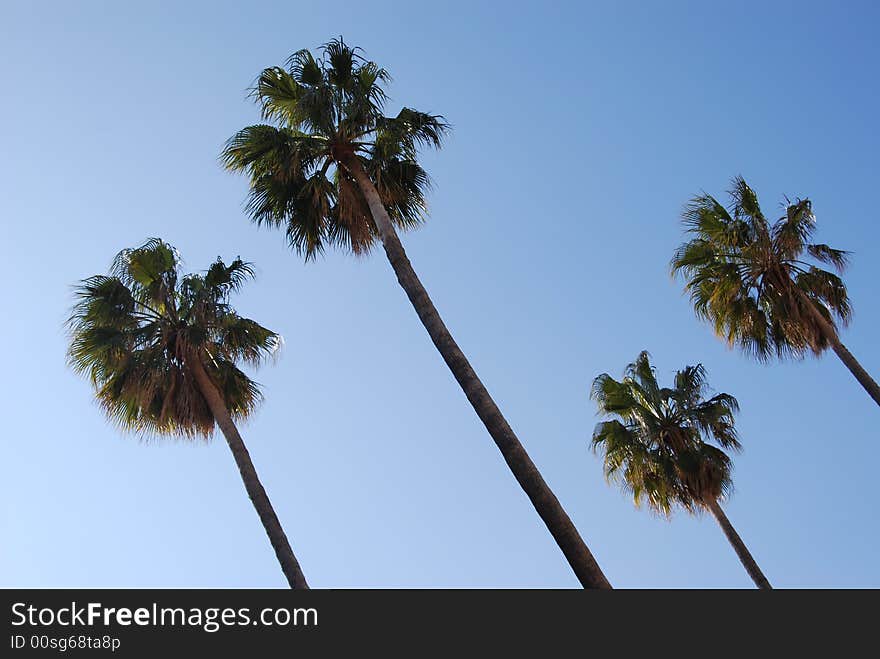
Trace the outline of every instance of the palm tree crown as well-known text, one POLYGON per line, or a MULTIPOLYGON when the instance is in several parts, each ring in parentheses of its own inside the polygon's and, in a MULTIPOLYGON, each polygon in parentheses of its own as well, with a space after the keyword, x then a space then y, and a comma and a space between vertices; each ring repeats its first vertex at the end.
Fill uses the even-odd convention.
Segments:
POLYGON ((82 281, 76 289, 77 302, 69 322, 71 337, 68 358, 73 369, 88 374, 96 390, 98 400, 110 418, 124 428, 145 433, 209 437, 216 421, 191 372, 192 360, 199 358, 220 392, 232 418, 246 418, 261 398, 258 385, 235 365, 241 361, 256 365, 280 346, 280 336, 252 320, 238 315, 229 303, 229 296, 254 274, 251 265, 237 258, 229 266, 219 259, 203 274, 180 275, 180 259, 173 246, 154 238, 139 248, 123 250, 116 258, 109 276, 97 275, 82 281))
POLYGON ((696 313, 713 324, 716 334, 763 361, 773 355, 801 357, 808 349, 817 354, 829 347, 831 338, 816 315, 816 311, 833 327, 836 320, 844 325, 850 320, 851 310, 846 288, 840 277, 808 260, 831 265, 839 274, 846 268, 848 253, 811 241, 815 228, 815 218, 808 198, 788 203, 783 217, 771 224, 762 213, 755 193, 741 177, 736 177, 729 192, 731 203, 729 210, 707 193, 692 199, 682 215, 686 229, 693 237, 678 248, 671 262, 672 273, 682 273, 696 313))
POLYGON ((722 448, 738 450, 740 446, 734 424, 734 415, 738 410, 738 403, 733 396, 723 393, 707 398, 706 374, 702 365, 689 366, 677 372, 673 388, 660 388, 647 352, 642 352, 635 361, 627 366, 622 381, 603 373, 594 380, 591 393, 601 414, 615 418, 598 423, 592 437, 592 449, 604 451, 604 470, 608 479, 619 483, 633 495, 636 505, 645 501, 654 510, 667 516, 677 504, 693 513, 726 495, 731 489, 731 460, 722 448))
POLYGON ((373 182, 394 225, 407 230, 421 222, 426 211, 425 194, 430 179, 416 160, 417 146, 439 146, 448 127, 442 117, 404 107, 394 118, 382 114, 387 98, 383 85, 390 81, 388 73, 337 38, 323 46, 317 59, 306 49, 294 53, 283 67, 266 68, 260 75, 252 92, 266 120, 274 123, 245 127, 228 141, 221 157, 227 169, 247 172, 250 177, 250 192, 247 211, 255 222, 285 227, 290 245, 308 260, 329 245, 341 246, 355 253, 367 253, 377 237, 377 230, 366 201, 351 172, 352 159, 358 160, 373 182))

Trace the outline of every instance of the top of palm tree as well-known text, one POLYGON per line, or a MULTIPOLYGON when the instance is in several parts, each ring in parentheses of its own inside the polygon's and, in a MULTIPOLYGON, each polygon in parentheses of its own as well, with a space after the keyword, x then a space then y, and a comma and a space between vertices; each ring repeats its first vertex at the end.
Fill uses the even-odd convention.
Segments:
POLYGON ((773 355, 801 357, 809 349, 818 354, 828 346, 828 340, 805 305, 807 298, 828 322, 847 324, 852 314, 845 285, 839 276, 819 267, 816 263, 828 264, 841 274, 847 265, 848 253, 812 241, 816 221, 809 199, 786 200, 785 214, 775 222, 769 222, 762 213, 755 193, 740 176, 732 181, 729 209, 707 193, 693 198, 683 211, 683 223, 691 238, 677 249, 671 263, 672 273, 683 275, 696 313, 713 324, 716 334, 763 361, 773 355))
POLYGON ((740 446, 733 420, 739 404, 732 395, 721 393, 707 398, 706 372, 702 365, 688 366, 677 372, 671 388, 660 387, 648 353, 643 351, 625 370, 623 379, 619 381, 604 372, 594 380, 591 393, 601 415, 612 418, 597 424, 592 437, 593 451, 604 451, 604 470, 607 478, 631 492, 638 507, 645 500, 653 511, 669 516, 676 505, 696 513, 703 504, 724 497, 731 489, 731 460, 722 449, 739 450, 740 446))
POLYGON ((280 336, 250 319, 239 316, 229 304, 229 297, 254 275, 251 265, 238 258, 228 265, 218 258, 204 274, 181 275, 179 254, 171 245, 153 238, 140 247, 119 252, 108 275, 96 275, 81 281, 75 290, 77 300, 69 320, 70 342, 67 361, 75 371, 88 375, 95 389, 96 397, 110 419, 124 429, 149 434, 210 437, 215 420, 191 373, 191 360, 198 359, 215 382, 233 418, 247 417, 261 399, 258 385, 235 365, 241 361, 256 365, 275 352, 280 344, 280 336))
POLYGON ((387 96, 384 86, 391 80, 386 70, 364 57, 361 49, 347 45, 340 36, 321 47, 316 58, 308 49, 295 52, 283 67, 265 68, 258 78, 252 92, 268 124, 250 126, 238 132, 227 142, 220 159, 229 170, 246 172, 251 180, 247 212, 256 223, 284 227, 291 247, 308 260, 329 245, 340 246, 357 254, 369 251, 377 234, 366 202, 346 164, 357 157, 375 185, 392 221, 401 229, 412 228, 423 220, 426 210, 425 196, 430 179, 417 160, 417 149, 422 146, 439 147, 448 127, 443 117, 404 107, 394 118, 383 115, 387 96))

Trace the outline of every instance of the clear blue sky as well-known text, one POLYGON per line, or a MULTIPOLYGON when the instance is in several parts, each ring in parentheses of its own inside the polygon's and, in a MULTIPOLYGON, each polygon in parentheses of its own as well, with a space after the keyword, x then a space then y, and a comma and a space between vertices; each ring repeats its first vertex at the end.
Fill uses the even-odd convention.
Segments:
POLYGON ((7 279, 4 294, 0 516, 0 586, 284 586, 283 578, 222 438, 207 444, 176 441, 141 443, 105 423, 87 384, 65 369, 63 325, 75 280, 105 270, 117 250, 158 235, 178 246, 191 270, 237 254, 258 264, 258 279, 236 300, 240 311, 283 333, 287 343, 280 361, 259 371, 267 402, 242 433, 311 584, 324 587, 576 586, 575 579, 422 329, 381 251, 364 260, 336 253, 307 266, 286 249, 282 234, 252 227, 242 212, 247 182, 221 170, 216 159, 224 139, 259 116, 244 92, 261 69, 340 34, 392 71, 392 102, 444 114, 455 128, 447 148, 424 159, 435 181, 429 224, 403 238, 411 259, 453 332, 589 544, 611 582, 618 587, 750 587, 751 583, 712 517, 657 519, 607 484, 587 442, 596 418, 587 390, 595 374, 620 371, 642 348, 652 352, 662 380, 687 363, 704 362, 714 387, 739 397, 744 453, 736 458, 735 492, 725 509, 770 579, 777 586, 880 586, 875 484, 878 410, 833 354, 799 363, 761 366, 728 349, 695 319, 666 265, 681 236, 677 217, 685 200, 702 189, 721 195, 732 175, 744 174, 773 216, 785 194, 813 198, 821 240, 855 252, 847 282, 855 305, 855 320, 843 339, 868 370, 880 376, 878 289, 880 250, 873 206, 878 180, 878 10, 869 2, 517 3, 500 11, 497 3, 351 3, 6 2, 0 10, 1 131, 0 200, 7 279))

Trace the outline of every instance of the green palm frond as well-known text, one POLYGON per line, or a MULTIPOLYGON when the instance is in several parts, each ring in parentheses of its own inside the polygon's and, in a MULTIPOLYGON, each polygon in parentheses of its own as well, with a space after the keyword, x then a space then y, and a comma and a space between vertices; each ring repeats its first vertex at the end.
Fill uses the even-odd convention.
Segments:
POLYGON ((376 142, 382 144, 382 149, 400 155, 415 161, 419 147, 427 147, 440 148, 445 137, 449 130, 449 126, 441 116, 422 112, 408 108, 402 108, 395 118, 379 117, 376 126, 377 133, 376 142))
POLYGON ((303 113, 301 102, 302 97, 308 88, 299 83, 295 77, 280 67, 270 67, 262 71, 251 91, 251 95, 259 102, 263 119, 281 121, 290 126, 300 127, 306 118, 303 113))
POLYGON ((761 209, 755 192, 741 176, 736 176, 731 183, 731 187, 728 192, 731 202, 730 208, 732 215, 737 221, 732 228, 737 231, 740 237, 750 241, 769 239, 770 231, 768 223, 761 209))
POLYGON ((844 272, 849 264, 849 258, 850 252, 847 251, 834 249, 825 244, 808 244, 806 247, 809 254, 819 262, 831 265, 840 273, 844 272))
POLYGON ((191 373, 192 360, 199 359, 220 390, 233 418, 245 418, 261 400, 258 385, 235 365, 242 361, 256 366, 279 350, 280 336, 250 319, 239 316, 229 304, 229 297, 255 275, 251 264, 237 258, 228 265, 218 258, 203 274, 180 275, 180 257, 171 245, 154 238, 138 248, 121 251, 114 260, 110 275, 97 275, 81 281, 75 288, 75 302, 68 323, 70 338, 67 361, 74 370, 87 376, 93 385, 97 399, 109 418, 125 429, 146 434, 196 436, 210 436, 215 421, 191 373))
POLYGON ((706 372, 702 365, 688 366, 676 373, 673 388, 660 387, 648 353, 643 351, 624 371, 624 377, 619 382, 607 374, 600 374, 592 383, 591 396, 596 402, 600 414, 609 419, 596 424, 591 443, 594 452, 602 452, 605 476, 631 494, 637 506, 646 503, 655 512, 668 516, 677 506, 694 513, 710 502, 724 496, 731 490, 731 461, 722 449, 738 450, 740 446, 734 422, 739 406, 734 396, 722 393, 706 398, 708 387, 706 372))
POLYGON ((430 179, 416 158, 421 147, 439 148, 449 128, 443 117, 406 107, 390 118, 384 114, 390 77, 386 70, 365 58, 361 50, 337 38, 323 45, 316 56, 306 49, 295 52, 282 67, 269 67, 260 74, 251 92, 267 124, 245 127, 226 142, 220 161, 228 170, 245 173, 250 178, 250 191, 245 209, 255 223, 285 228, 290 246, 308 261, 331 245, 358 254, 368 253, 378 237, 366 201, 344 164, 357 157, 373 182, 395 225, 401 230, 416 228, 426 217, 430 179))

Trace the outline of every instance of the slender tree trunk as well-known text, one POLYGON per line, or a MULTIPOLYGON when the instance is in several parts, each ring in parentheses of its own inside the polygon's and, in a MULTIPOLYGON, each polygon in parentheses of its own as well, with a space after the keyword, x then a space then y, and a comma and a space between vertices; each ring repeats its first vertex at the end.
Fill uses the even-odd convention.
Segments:
POLYGON ((772 589, 772 587, 767 579, 761 571, 759 567, 744 543, 732 525, 717 501, 710 501, 707 506, 717 520, 729 542, 733 547, 741 562, 757 587, 761 589, 772 589))
POLYGON ((831 345, 833 350, 844 364, 875 402, 880 406, 880 386, 862 366, 840 340, 836 328, 817 310, 813 301, 801 293, 803 299, 810 313, 831 345))
POLYGON ((309 589, 308 584, 270 501, 260 481, 248 451, 230 415, 220 392, 196 355, 192 360, 191 368, 198 385, 207 403, 231 450, 247 492, 260 518, 286 578, 291 588, 298 589, 309 589))
POLYGON ((583 587, 607 589, 611 586, 569 517, 531 459, 448 330, 415 272, 408 258, 376 189, 358 159, 352 157, 346 163, 366 199, 383 243, 386 254, 401 285, 435 345, 499 449, 512 472, 554 538, 583 587))

